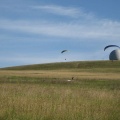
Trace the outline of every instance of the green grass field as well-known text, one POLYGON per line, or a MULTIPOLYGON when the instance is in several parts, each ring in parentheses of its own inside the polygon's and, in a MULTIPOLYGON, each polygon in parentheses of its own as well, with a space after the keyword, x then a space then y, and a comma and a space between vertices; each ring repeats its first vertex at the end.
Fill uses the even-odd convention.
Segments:
POLYGON ((0 69, 0 120, 119 120, 120 118, 120 61, 113 61, 115 62, 107 61, 87 61, 81 62, 67 62, 59 63, 41 64, 35 65, 19 66, 0 69), (72 81, 72 76, 74 78, 72 81))

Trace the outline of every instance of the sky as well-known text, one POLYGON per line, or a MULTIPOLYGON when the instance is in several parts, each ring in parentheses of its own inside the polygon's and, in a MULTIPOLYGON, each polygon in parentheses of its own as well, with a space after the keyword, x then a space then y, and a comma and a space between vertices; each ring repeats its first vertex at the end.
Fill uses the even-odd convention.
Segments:
POLYGON ((25 65, 34 64, 39 64, 57 62, 82 61, 108 60, 109 60, 109 56, 110 52, 117 48, 110 48, 104 51, 104 47, 112 44, 116 45, 120 45, 120 15, 119 13, 120 9, 119 4, 120 6, 120 0, 0 0, 0 68, 5 67, 25 65), (69 50, 62 54, 61 53, 62 50, 69 50))

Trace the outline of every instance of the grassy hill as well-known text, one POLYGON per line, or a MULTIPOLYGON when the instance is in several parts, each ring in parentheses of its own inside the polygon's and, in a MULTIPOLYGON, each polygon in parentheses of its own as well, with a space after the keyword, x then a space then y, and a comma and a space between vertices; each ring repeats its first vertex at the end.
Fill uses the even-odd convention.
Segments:
POLYGON ((120 120, 120 61, 77 61, 75 62, 65 62, 57 63, 41 64, 21 66, 9 67, 0 69, 0 103, 1 101, 0 110, 0 120, 59 120, 120 120))
POLYGON ((101 68, 116 68, 116 69, 120 68, 120 61, 112 61, 114 62, 110 61, 78 61, 74 62, 63 62, 55 63, 39 64, 30 65, 20 66, 10 67, 2 68, 3 71, 3 69, 6 70, 52 70, 67 69, 86 69, 101 68))

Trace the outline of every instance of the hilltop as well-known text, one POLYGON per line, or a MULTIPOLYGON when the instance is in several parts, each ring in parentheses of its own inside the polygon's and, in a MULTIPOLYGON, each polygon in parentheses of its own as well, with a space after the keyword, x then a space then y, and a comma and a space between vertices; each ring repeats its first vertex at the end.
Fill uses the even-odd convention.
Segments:
POLYGON ((104 60, 106 61, 82 61, 66 62, 51 63, 41 64, 26 65, 22 66, 15 66, 11 67, 1 68, 3 70, 52 70, 67 69, 85 69, 100 68, 120 68, 120 61, 110 61, 104 60))

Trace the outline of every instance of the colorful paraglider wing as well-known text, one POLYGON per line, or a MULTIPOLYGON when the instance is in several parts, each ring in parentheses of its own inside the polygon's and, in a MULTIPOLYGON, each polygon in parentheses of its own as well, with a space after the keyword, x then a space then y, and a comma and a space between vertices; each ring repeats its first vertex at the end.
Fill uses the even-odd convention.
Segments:
POLYGON ((61 51, 61 53, 63 53, 67 51, 68 50, 65 50, 61 51))
POLYGON ((104 52, 107 48, 112 47, 116 47, 120 48, 119 46, 115 45, 109 45, 105 47, 104 50, 104 52))

